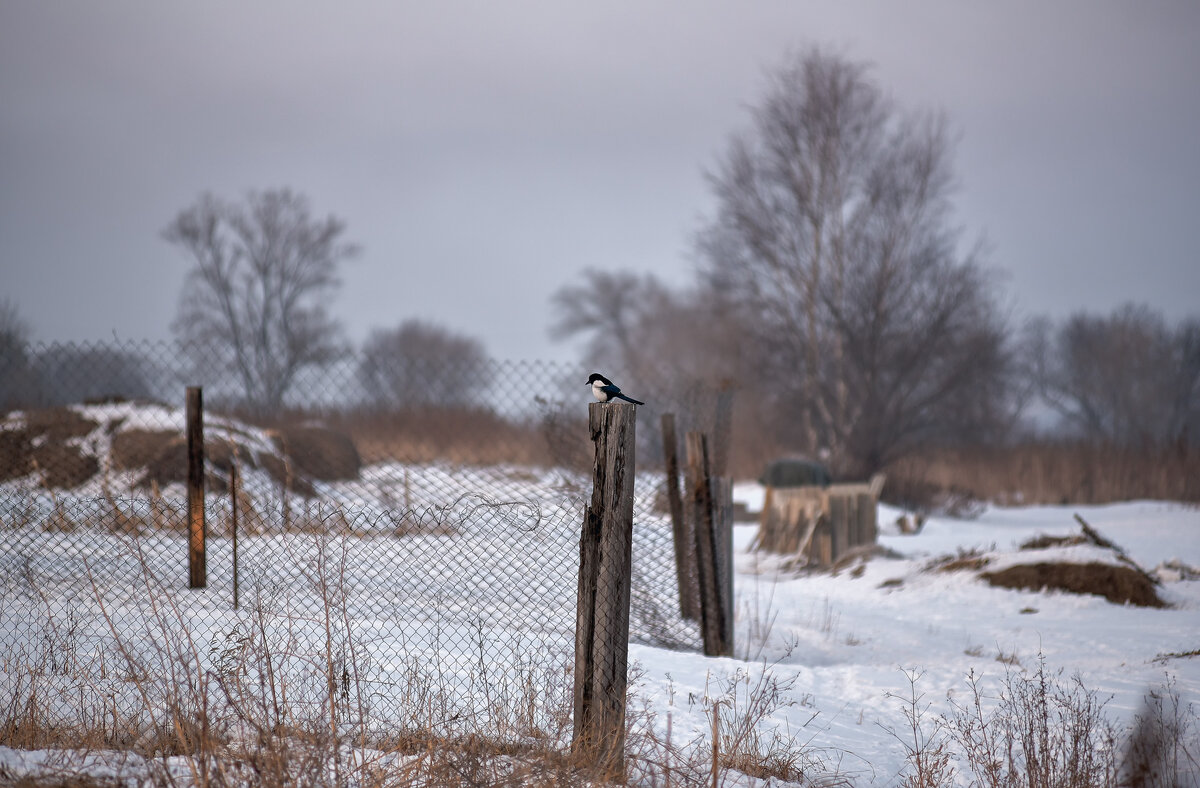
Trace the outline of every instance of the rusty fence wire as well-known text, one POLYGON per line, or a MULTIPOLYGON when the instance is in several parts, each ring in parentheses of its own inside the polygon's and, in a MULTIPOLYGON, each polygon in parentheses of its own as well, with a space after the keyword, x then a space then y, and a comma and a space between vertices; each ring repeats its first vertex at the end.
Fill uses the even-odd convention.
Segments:
MULTIPOLYGON (((580 527, 591 488, 592 447, 587 430, 588 368, 561 364, 478 359, 374 358, 350 351, 326 364, 293 370, 281 392, 237 371, 221 353, 166 343, 113 343, 0 347, 0 675, 46 676, 58 693, 89 693, 114 709, 208 702, 181 694, 177 673, 193 670, 211 679, 222 698, 249 718, 296 717, 317 706, 341 720, 393 731, 418 724, 459 732, 504 724, 526 729, 550 709, 529 701, 525 722, 495 719, 523 706, 510 701, 536 686, 568 686, 574 644, 580 527), (184 387, 203 386, 206 469, 206 585, 189 589, 184 387)), ((644 370, 618 378, 625 391, 648 403, 638 411, 630 628, 630 641, 690 650, 701 646, 698 626, 680 618, 671 525, 665 494, 659 416, 673 412, 680 430, 714 428, 715 390, 644 370)))

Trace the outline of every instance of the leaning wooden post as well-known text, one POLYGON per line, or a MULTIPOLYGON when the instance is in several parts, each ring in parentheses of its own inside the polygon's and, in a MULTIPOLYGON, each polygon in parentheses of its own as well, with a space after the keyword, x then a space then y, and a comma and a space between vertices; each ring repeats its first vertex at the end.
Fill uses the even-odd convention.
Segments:
POLYGON ((580 544, 580 568, 578 584, 572 753, 585 763, 595 767, 607 780, 623 781, 623 762, 630 594, 636 406, 623 403, 592 403, 589 407, 589 427, 595 450, 592 503, 585 508, 580 544))
POLYGON ((201 387, 188 387, 186 391, 186 426, 188 466, 187 475, 187 485, 189 524, 189 588, 206 588, 206 535, 204 485, 204 456, 202 391, 201 387))
POLYGON ((699 592, 695 569, 695 540, 689 527, 690 521, 684 516, 683 503, 680 489, 679 466, 674 414, 665 412, 661 418, 666 473, 667 495, 671 519, 681 617, 698 622, 700 617, 698 596, 699 592))
POLYGON ((732 650, 724 638, 725 630, 723 595, 718 566, 718 551, 713 516, 713 502, 707 440, 702 432, 689 432, 686 437, 687 469, 687 480, 689 491, 689 507, 696 543, 696 563, 700 594, 701 625, 704 653, 708 656, 732 656, 732 650))

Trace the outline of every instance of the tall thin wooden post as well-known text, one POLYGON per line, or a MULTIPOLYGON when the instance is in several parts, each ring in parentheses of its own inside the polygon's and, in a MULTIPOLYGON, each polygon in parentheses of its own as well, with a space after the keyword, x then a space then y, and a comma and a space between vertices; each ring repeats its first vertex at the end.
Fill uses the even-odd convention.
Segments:
POLYGON ((829 495, 829 513, 831 546, 830 563, 836 564, 849 547, 849 498, 843 494, 838 493, 829 495))
POLYGON ((187 485, 189 524, 189 588, 206 588, 206 533, 204 487, 204 454, 202 388, 189 386, 186 391, 186 429, 188 465, 187 474, 187 485))
POLYGON ((636 406, 623 403, 592 403, 589 407, 589 429, 595 448, 593 492, 591 502, 585 509, 580 544, 580 568, 578 585, 572 754, 610 780, 624 780, 624 740, 630 594, 636 406))
POLYGON ((231 456, 229 485, 231 500, 231 526, 232 548, 232 583, 233 606, 236 611, 239 607, 239 563, 238 540, 238 482, 236 446, 231 444, 231 456))
POLYGON ((732 384, 727 381, 722 383, 717 395, 714 418, 713 435, 713 444, 711 448, 711 474, 716 477, 724 477, 729 475, 728 468, 732 437, 733 401, 733 391, 732 384))
POLYGON ((723 637, 726 630, 722 586, 718 566, 717 538, 713 515, 713 494, 711 483, 707 438, 702 432, 689 432, 686 437, 687 481, 689 492, 689 515, 692 520, 696 544, 696 564, 700 593, 701 625, 704 653, 709 656, 732 656, 732 650, 723 637))
POLYGON ((667 488, 668 503, 671 517, 678 590, 681 616, 689 620, 698 621, 700 617, 698 584, 695 569, 695 539, 689 526, 691 521, 685 517, 680 488, 680 474, 674 413, 664 413, 661 418, 667 488))
POLYGON ((711 481, 713 500, 714 543, 716 550, 718 576, 720 588, 723 618, 722 637, 727 652, 732 654, 734 647, 734 573, 732 480, 727 477, 714 477, 711 481))

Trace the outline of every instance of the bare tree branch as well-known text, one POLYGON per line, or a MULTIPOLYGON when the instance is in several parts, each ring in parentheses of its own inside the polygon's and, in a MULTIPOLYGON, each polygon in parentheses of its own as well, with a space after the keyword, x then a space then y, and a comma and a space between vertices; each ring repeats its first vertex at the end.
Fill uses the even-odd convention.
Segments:
POLYGON ((313 218, 306 198, 285 189, 250 193, 241 205, 205 195, 179 214, 163 232, 163 237, 182 251, 192 264, 172 328, 180 342, 198 357, 212 353, 240 376, 246 404, 263 414, 279 409, 298 372, 306 366, 328 362, 340 348, 340 328, 324 307, 338 286, 337 271, 342 262, 357 253, 357 247, 340 241, 346 225, 337 217, 313 218))

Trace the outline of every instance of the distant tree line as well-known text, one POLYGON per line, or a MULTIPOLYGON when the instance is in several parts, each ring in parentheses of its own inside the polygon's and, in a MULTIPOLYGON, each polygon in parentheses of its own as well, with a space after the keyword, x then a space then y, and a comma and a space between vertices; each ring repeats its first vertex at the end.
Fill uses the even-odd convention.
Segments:
POLYGON ((978 246, 965 246, 951 217, 951 144, 944 117, 900 110, 870 77, 866 66, 812 49, 788 59, 773 75, 765 95, 752 111, 751 129, 734 137, 708 177, 717 206, 695 238, 697 269, 693 286, 674 291, 650 275, 591 270, 553 295, 554 335, 588 337, 587 356, 610 360, 644 380, 663 375, 732 383, 738 390, 742 427, 758 431, 763 443, 826 459, 842 474, 867 474, 917 450, 936 445, 1000 445, 1019 440, 1033 429, 1027 417, 1041 407, 1059 416, 1058 434, 1115 444, 1195 446, 1200 436, 1200 320, 1187 319, 1174 326, 1147 307, 1126 306, 1105 317, 1082 312, 1058 323, 1042 318, 1019 332, 1006 320, 993 276, 985 266, 978 246))
MULTIPOLYGON (((1085 311, 1058 322, 1045 318, 1014 328, 978 244, 966 244, 952 217, 952 140, 942 115, 904 110, 888 97, 864 65, 814 49, 791 56, 774 72, 746 130, 734 136, 707 176, 716 206, 694 237, 695 280, 675 289, 644 272, 590 270, 552 295, 552 336, 587 338, 584 362, 630 375, 629 388, 672 390, 696 381, 735 388, 739 431, 754 436, 761 447, 824 458, 841 474, 865 475, 927 447, 1012 444, 1040 428, 1078 440, 1128 447, 1195 447, 1200 441, 1200 317, 1173 322, 1146 306, 1126 305, 1105 316, 1085 311)), ((373 331, 356 353, 330 311, 342 264, 359 250, 345 238, 344 220, 314 214, 305 196, 281 189, 249 193, 240 202, 204 195, 169 222, 162 235, 190 264, 172 330, 190 382, 237 380, 234 398, 245 411, 267 420, 286 407, 304 373, 334 364, 354 364, 354 391, 339 391, 342 401, 389 409, 485 405, 491 360, 481 340, 415 318, 373 331)), ((14 303, 0 301, 0 406, 59 404, 109 396, 152 397, 161 389, 162 370, 135 348, 96 345, 35 347, 14 303)))

